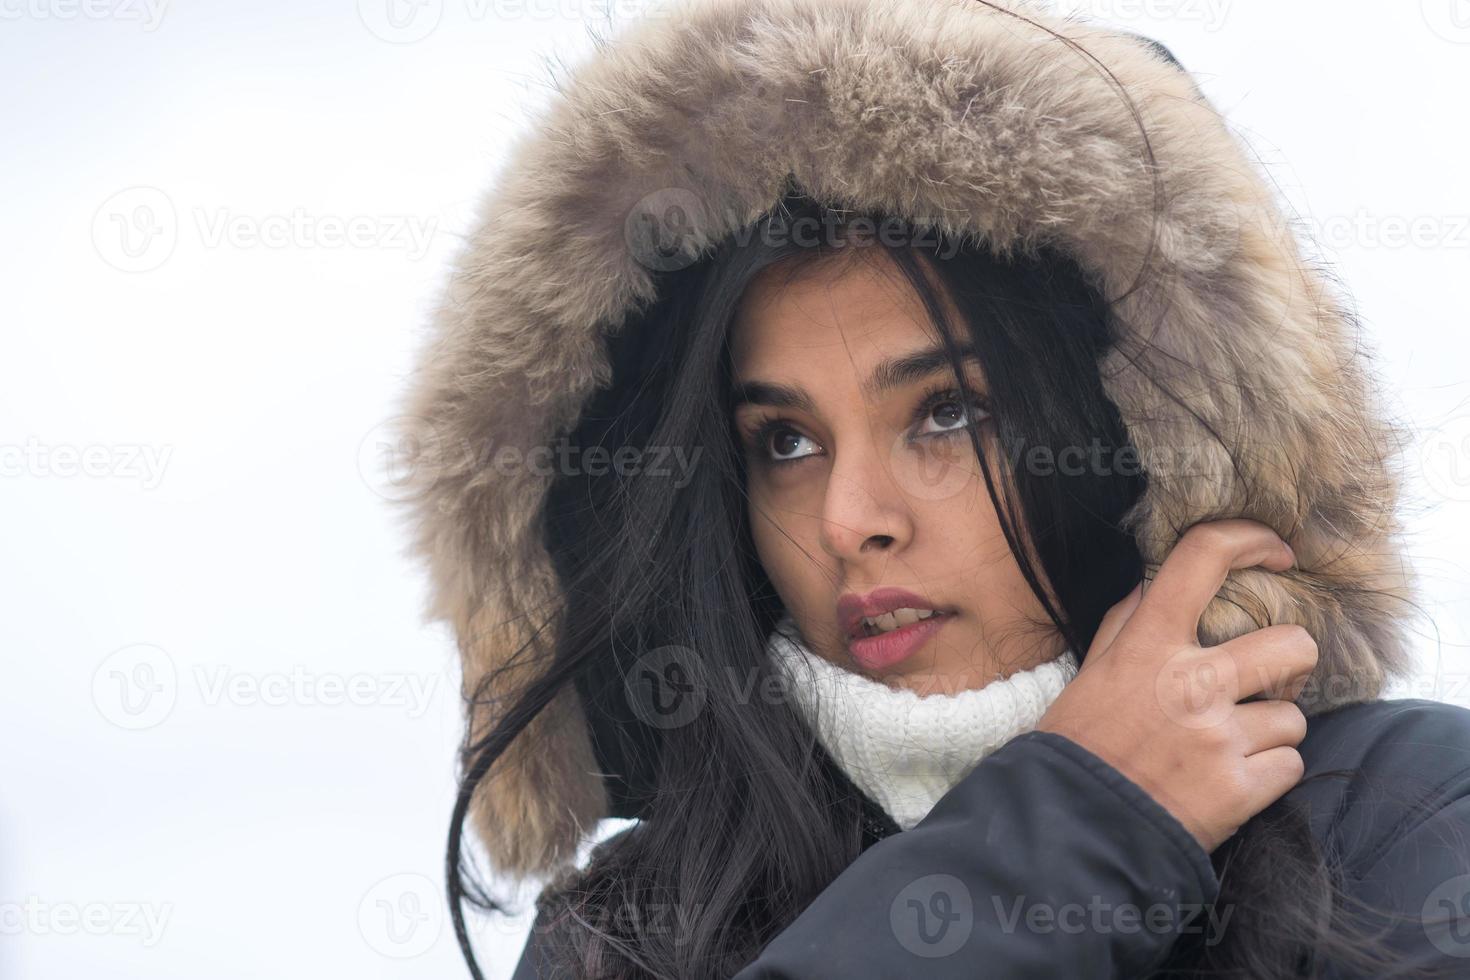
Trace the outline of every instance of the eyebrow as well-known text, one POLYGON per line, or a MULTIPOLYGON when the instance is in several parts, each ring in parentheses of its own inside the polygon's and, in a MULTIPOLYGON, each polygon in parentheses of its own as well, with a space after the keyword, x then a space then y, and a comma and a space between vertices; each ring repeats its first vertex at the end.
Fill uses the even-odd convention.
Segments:
MULTIPOLYGON (((871 399, 895 388, 911 384, 928 377, 950 366, 949 356, 942 346, 933 346, 881 361, 863 387, 865 395, 871 399)), ((746 404, 797 410, 817 415, 814 403, 805 390, 799 387, 754 380, 735 384, 732 388, 732 410, 746 404)), ((961 360, 979 362, 978 356, 969 344, 959 346, 961 360)))
MULTIPOLYGON (((869 394, 876 395, 925 379, 951 366, 950 352, 941 347, 927 347, 913 353, 881 361, 873 371, 873 375, 863 387, 869 394)), ((965 361, 979 361, 974 348, 962 345, 956 352, 962 365, 965 361)))
POLYGON ((800 388, 760 381, 750 381, 736 384, 732 391, 732 411, 744 405, 758 405, 776 408, 794 409, 815 415, 815 408, 809 396, 800 388))

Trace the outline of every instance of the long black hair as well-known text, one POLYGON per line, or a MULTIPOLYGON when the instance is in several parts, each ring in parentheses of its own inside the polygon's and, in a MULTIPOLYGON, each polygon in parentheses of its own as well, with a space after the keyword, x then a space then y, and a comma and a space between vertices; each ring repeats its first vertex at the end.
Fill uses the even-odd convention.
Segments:
MULTIPOLYGON (((498 913, 507 907, 475 882, 461 843, 465 814, 507 746, 565 685, 574 684, 594 731, 614 815, 640 821, 593 850, 588 865, 550 883, 538 901, 551 943, 580 976, 674 978, 732 976, 859 855, 864 845, 861 803, 835 781, 811 730, 785 698, 753 696, 776 680, 763 648, 784 607, 755 555, 748 511, 745 465, 730 415, 730 332, 741 298, 757 275, 779 264, 792 272, 813 261, 881 257, 921 296, 963 389, 960 345, 968 343, 983 364, 999 454, 969 433, 987 489, 1017 561, 1054 628, 1081 658, 1104 615, 1144 574, 1127 516, 1147 485, 1123 423, 1103 387, 1098 361, 1116 340, 1111 305, 1073 256, 1048 244, 1000 255, 984 243, 901 224, 903 236, 870 239, 844 232, 858 216, 810 199, 794 186, 776 209, 695 264, 661 273, 657 299, 604 338, 613 374, 566 437, 582 458, 592 448, 680 449, 692 468, 620 472, 580 468, 557 475, 542 511, 544 538, 562 587, 554 653, 516 700, 496 703, 491 730, 467 735, 446 864, 457 934, 473 976, 480 976, 462 916, 465 902, 498 913), (673 717, 652 710, 644 680, 672 682, 687 700, 673 717), (1036 446, 1055 461, 1068 447, 1086 447, 1090 464, 1069 469, 1030 466, 1036 446), (790 234, 802 220, 838 234, 790 234), (942 300, 947 294, 962 318, 952 324, 942 300)), ((1230 929, 1207 944, 1181 937, 1158 976, 1297 977, 1328 960, 1384 973, 1392 960, 1374 941, 1345 927, 1349 910, 1336 865, 1318 849, 1303 817, 1282 800, 1260 814, 1211 855, 1223 885, 1216 905, 1231 908, 1230 929)), ((868 215, 875 227, 894 227, 890 216, 868 215)), ((473 702, 494 683, 486 676, 473 702)))

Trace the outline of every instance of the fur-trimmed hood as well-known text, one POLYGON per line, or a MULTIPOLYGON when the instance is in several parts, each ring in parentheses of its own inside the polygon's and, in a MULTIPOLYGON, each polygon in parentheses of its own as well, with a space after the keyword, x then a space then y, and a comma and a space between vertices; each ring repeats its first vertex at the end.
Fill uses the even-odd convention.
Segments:
MULTIPOLYGON (((1188 524, 1225 516, 1255 517, 1288 534, 1300 567, 1288 573, 1234 572, 1235 601, 1214 600, 1201 620, 1201 637, 1212 644, 1273 621, 1303 623, 1319 641, 1319 683, 1308 687, 1305 710, 1372 697, 1407 664, 1404 629, 1411 591, 1398 540, 1398 430, 1380 413, 1354 321, 1324 272, 1307 260, 1253 158, 1166 50, 1136 35, 1060 17, 1024 0, 677 0, 600 48, 563 83, 536 130, 515 145, 460 256, 407 398, 404 435, 420 448, 411 501, 415 546, 431 569, 432 613, 457 632, 467 691, 526 642, 549 654, 555 637, 531 634, 559 597, 538 517, 551 477, 546 467, 489 467, 486 456, 508 446, 523 454, 572 430, 590 396, 612 377, 602 338, 653 299, 660 263, 685 264, 774 205, 790 176, 823 202, 881 211, 1004 247, 1060 243, 1102 284, 1120 323, 1121 341, 1101 364, 1104 382, 1150 475, 1133 521, 1143 559, 1154 569, 1188 524), (1165 379, 1187 404, 1169 401, 1149 379, 1165 379), (659 224, 673 211, 684 225, 678 237, 659 224)), ((515 875, 551 872, 567 865, 609 804, 579 697, 570 685, 524 731, 482 786, 471 816, 497 870, 515 875)), ((507 675, 492 694, 509 692, 528 678, 507 675)))

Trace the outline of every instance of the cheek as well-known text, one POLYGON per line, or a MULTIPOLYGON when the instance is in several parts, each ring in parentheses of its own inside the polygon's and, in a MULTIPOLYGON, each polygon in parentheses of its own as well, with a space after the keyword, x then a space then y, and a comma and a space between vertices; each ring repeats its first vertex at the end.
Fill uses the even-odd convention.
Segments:
POLYGON ((949 559, 967 558, 969 563, 993 563, 1009 549, 994 507, 983 485, 976 490, 972 484, 962 491, 932 500, 909 499, 916 533, 949 559))
POLYGON ((752 539, 760 562, 772 582, 784 596, 798 565, 801 554, 799 549, 804 543, 798 533, 800 529, 781 519, 781 514, 772 512, 768 506, 763 512, 753 504, 750 509, 750 519, 752 539))
POLYGON ((821 514, 823 505, 822 490, 811 479, 775 476, 751 477, 747 481, 747 512, 753 538, 763 562, 781 561, 783 556, 802 547, 810 549, 819 545, 820 521, 812 516, 821 514))
POLYGON ((831 580, 824 576, 823 553, 817 539, 808 540, 808 535, 815 533, 815 524, 808 521, 784 520, 780 511, 763 514, 753 509, 750 516, 752 539, 761 565, 788 610, 800 621, 806 620, 808 610, 815 606, 821 608, 830 598, 831 580))
POLYGON ((960 503, 958 499, 927 505, 917 517, 919 531, 925 543, 922 549, 924 568, 944 576, 951 576, 955 586, 950 590, 956 602, 987 616, 1011 610, 1034 599, 996 516, 993 506, 982 488, 980 499, 960 503))
MULTIPOLYGON (((1027 581, 987 492, 981 487, 977 496, 964 504, 951 506, 947 517, 941 508, 926 509, 925 520, 943 531, 934 536, 950 567, 961 567, 972 584, 967 588, 977 607, 1002 615, 1019 613, 1025 617, 1044 616, 1044 606, 1027 581)), ((1029 552, 1031 567, 1050 597, 1056 600, 1035 550, 1029 552)), ((1017 528, 1025 547, 1030 548, 1028 533, 1024 528, 1017 528)))

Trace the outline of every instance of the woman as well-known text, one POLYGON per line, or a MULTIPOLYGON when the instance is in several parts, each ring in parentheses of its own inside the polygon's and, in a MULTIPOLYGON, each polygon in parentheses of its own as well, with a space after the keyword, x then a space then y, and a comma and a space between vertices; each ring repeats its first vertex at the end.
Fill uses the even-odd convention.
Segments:
POLYGON ((438 615, 457 630, 471 709, 447 868, 458 939, 477 978, 461 903, 499 909, 461 864, 467 817, 502 875, 548 879, 517 977, 832 977, 1459 976, 1470 966, 1470 712, 1429 701, 1380 699, 1385 680, 1404 671, 1411 591, 1398 538, 1395 427, 1380 414, 1352 319, 1300 253, 1262 180, 1191 80, 1158 44, 1002 4, 954 0, 705 0, 676 7, 603 49, 562 88, 541 129, 519 146, 462 258, 411 396, 407 434, 423 448, 414 503, 438 615), (605 816, 640 818, 577 865, 579 847, 605 816))

